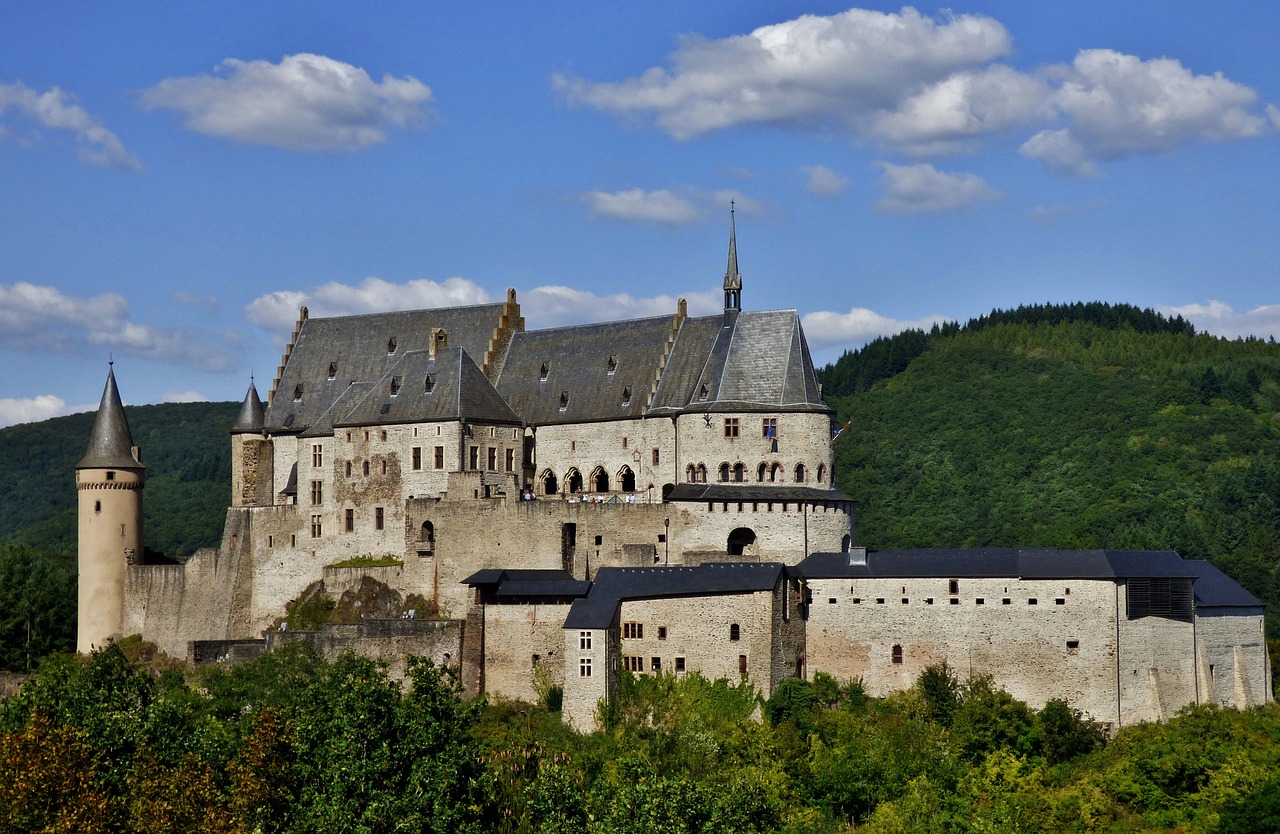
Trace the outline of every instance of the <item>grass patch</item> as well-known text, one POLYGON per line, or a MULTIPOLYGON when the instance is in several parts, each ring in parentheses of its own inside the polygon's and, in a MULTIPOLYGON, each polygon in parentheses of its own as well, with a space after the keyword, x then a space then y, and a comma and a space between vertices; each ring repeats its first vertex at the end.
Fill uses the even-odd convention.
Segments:
POLYGON ((356 557, 332 563, 326 566, 332 568, 357 568, 380 567, 402 567, 404 562, 390 554, 381 556, 377 557, 369 555, 356 557))

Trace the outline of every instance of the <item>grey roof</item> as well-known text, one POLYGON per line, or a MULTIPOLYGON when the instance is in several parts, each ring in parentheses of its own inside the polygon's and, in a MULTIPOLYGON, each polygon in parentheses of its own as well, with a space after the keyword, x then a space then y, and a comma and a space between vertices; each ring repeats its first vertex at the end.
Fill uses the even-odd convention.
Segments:
POLYGON ((518 424, 522 422, 465 350, 459 347, 448 347, 439 350, 434 358, 425 350, 406 352, 375 382, 361 390, 359 397, 342 416, 335 415, 334 424, 339 426, 468 420, 518 424))
POLYGON ((529 424, 549 424, 643 417, 672 328, 673 317, 667 316, 521 332, 514 335, 496 388, 529 424))
POLYGON ((665 500, 673 502, 696 502, 700 501, 723 502, 750 501, 780 501, 789 500, 810 502, 819 501, 852 501, 849 497, 838 490, 792 484, 680 483, 669 493, 665 500))
POLYGON ((252 433, 260 431, 264 424, 265 408, 252 381, 251 382, 240 410, 231 430, 232 434, 252 433))
POLYGON ((691 597, 759 592, 773 590, 786 568, 780 563, 708 563, 694 567, 604 568, 599 570, 587 596, 574 602, 564 624, 564 628, 609 628, 616 622, 620 603, 625 600, 691 597))
POLYGON ((132 439, 114 375, 113 367, 109 367, 108 375, 85 454, 78 464, 77 469, 91 468, 144 470, 145 466, 134 457, 132 439))
POLYGON ((1258 608, 1260 614, 1263 603, 1209 562, 1202 560, 1187 560, 1186 564, 1197 574, 1194 586, 1195 604, 1197 608, 1258 608))
POLYGON ((495 594, 500 598, 556 597, 584 597, 588 592, 592 584, 585 580, 576 580, 565 570, 515 569, 482 569, 463 580, 461 584, 476 586, 495 586, 495 594))
POLYGON ((653 405, 653 410, 831 410, 822 402, 812 360, 795 310, 756 312, 729 312, 720 316, 684 320, 653 405))
POLYGON ((265 414, 265 426, 273 431, 303 431, 320 421, 353 382, 368 382, 379 379, 408 352, 428 349, 432 329, 441 328, 447 331, 449 346, 462 348, 475 357, 483 357, 500 322, 503 304, 479 305, 325 318, 308 318, 303 321, 265 414), (395 351, 389 351, 390 340, 395 339, 395 351))
POLYGON ((808 578, 962 578, 998 577, 1123 579, 1143 577, 1195 578, 1196 572, 1174 551, 1061 550, 1052 548, 964 548, 953 549, 868 550, 864 564, 850 564, 851 553, 816 553, 809 556, 792 570, 808 578))

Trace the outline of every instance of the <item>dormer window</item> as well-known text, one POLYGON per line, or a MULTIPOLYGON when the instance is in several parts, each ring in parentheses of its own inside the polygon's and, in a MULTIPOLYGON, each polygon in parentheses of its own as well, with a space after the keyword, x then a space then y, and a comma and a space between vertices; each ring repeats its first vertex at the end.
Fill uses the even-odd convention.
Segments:
POLYGON ((559 409, 562 411, 566 410, 569 402, 569 395, 567 391, 563 391, 560 396, 559 401, 559 409))
POLYGON ((547 381, 549 373, 549 368, 548 364, 544 362, 541 366, 540 371, 540 381, 547 381))
POLYGON ((624 387, 622 395, 622 406, 627 406, 631 403, 632 393, 630 387, 624 387))
POLYGON ((607 372, 611 374, 615 373, 618 364, 617 361, 616 356, 611 355, 608 359, 607 366, 607 372))
POLYGON ((295 386, 293 397, 294 402, 301 402, 303 395, 303 384, 299 384, 295 386))
POLYGON ((704 383, 699 390, 699 400, 703 401, 707 400, 708 396, 708 388, 704 383))
POLYGON ((427 375, 424 384, 424 393, 431 393, 435 386, 435 380, 434 375, 427 375))
POLYGON ((397 396, 400 389, 400 381, 399 377, 393 377, 390 384, 390 392, 391 396, 397 396))
POLYGON ((337 366, 336 362, 332 362, 329 364, 327 377, 329 380, 333 380, 336 378, 337 370, 337 366))
POLYGON ((396 337, 391 337, 388 342, 387 347, 387 354, 390 355, 395 353, 397 349, 397 341, 396 337))

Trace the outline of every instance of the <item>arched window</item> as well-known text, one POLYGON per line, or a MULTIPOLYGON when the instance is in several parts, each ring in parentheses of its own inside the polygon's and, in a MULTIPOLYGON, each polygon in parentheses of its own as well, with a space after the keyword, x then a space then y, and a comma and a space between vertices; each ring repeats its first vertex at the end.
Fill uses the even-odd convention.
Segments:
POLYGON ((567 474, 565 479, 569 493, 574 494, 582 491, 583 487, 583 478, 580 472, 575 468, 571 468, 567 474))
POLYGON ((626 492, 634 492, 636 488, 635 475, 629 467, 624 465, 618 474, 618 480, 621 491, 626 492))
POLYGON ((745 467, 743 463, 739 462, 733 466, 733 475, 732 480, 738 483, 742 483, 745 478, 745 467))
POLYGON ((730 625, 729 638, 732 641, 740 641, 740 626, 737 622, 730 625))
POLYGON ((691 463, 686 466, 686 481, 691 483, 696 482, 696 470, 693 464, 691 463))
POLYGON ((751 528, 735 528, 729 535, 727 543, 727 552, 729 556, 739 556, 744 555, 745 549, 756 542, 756 535, 751 528))
POLYGON ((769 482, 780 482, 782 479, 782 464, 775 462, 771 467, 769 473, 769 482))
POLYGON ((543 471, 541 478, 543 486, 543 491, 544 495, 555 495, 558 490, 558 480, 555 474, 549 469, 543 471))
POLYGON ((591 478, 594 491, 598 493, 605 493, 609 492, 609 477, 603 468, 598 466, 593 470, 591 478))
POLYGON ((675 485, 671 483, 665 483, 662 488, 662 497, 663 501, 666 501, 674 490, 675 489, 675 485))
POLYGON ((794 481, 797 483, 804 483, 806 479, 806 469, 803 463, 798 463, 795 468, 795 476, 794 481))
POLYGON ((758 467, 757 474, 757 478, 758 482, 763 482, 765 478, 767 467, 766 463, 761 462, 758 467))
POLYGON ((699 463, 696 468, 696 481, 702 483, 707 483, 707 469, 705 465, 701 463, 699 463))
POLYGON ((434 555, 435 536, 433 523, 428 520, 423 522, 420 528, 418 539, 417 550, 420 556, 434 555))
POLYGON ((818 483, 824 483, 826 469, 825 464, 819 464, 817 471, 816 479, 818 483))
POLYGON ((719 478, 720 482, 729 482, 730 466, 726 461, 719 466, 719 478))
POLYGON ((849 552, 851 545, 851 538, 847 533, 842 539, 841 551, 845 553, 849 552))
POLYGON ((892 648, 892 663, 901 665, 903 662, 903 649, 901 645, 895 644, 892 648))

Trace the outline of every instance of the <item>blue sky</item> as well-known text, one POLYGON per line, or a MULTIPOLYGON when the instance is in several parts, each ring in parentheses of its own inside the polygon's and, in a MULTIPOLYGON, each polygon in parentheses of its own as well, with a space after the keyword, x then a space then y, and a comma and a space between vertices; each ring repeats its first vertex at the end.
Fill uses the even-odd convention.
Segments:
POLYGON ((515 286, 530 327, 672 313, 681 295, 696 314, 720 309, 730 199, 735 200, 745 309, 798 308, 820 364, 876 336, 1025 303, 1106 300, 1181 312, 1205 332, 1280 336, 1280 296, 1274 276, 1280 250, 1280 5, 1268 2, 971 2, 950 7, 784 2, 687 3, 84 3, 15 1, 0 9, 0 426, 96 406, 111 356, 127 403, 241 398, 252 373, 264 396, 301 305, 320 315, 498 301, 515 286))

